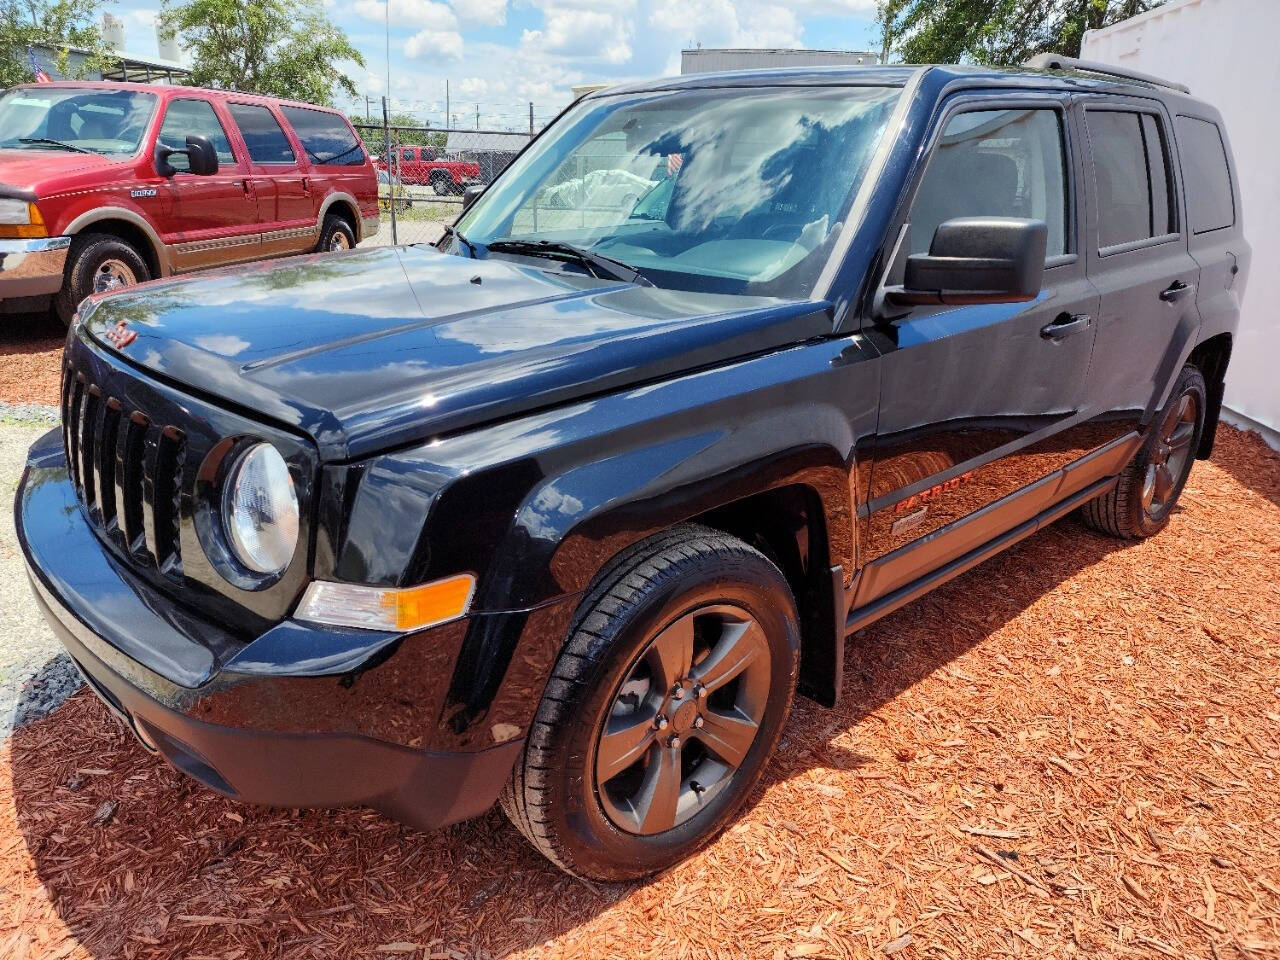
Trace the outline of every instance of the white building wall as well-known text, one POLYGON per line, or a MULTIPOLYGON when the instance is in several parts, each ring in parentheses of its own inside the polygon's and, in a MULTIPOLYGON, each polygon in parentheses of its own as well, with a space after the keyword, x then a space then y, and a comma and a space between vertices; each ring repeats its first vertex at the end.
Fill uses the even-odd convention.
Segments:
POLYGON ((1225 406, 1273 430, 1280 430, 1280 125, 1275 121, 1280 104, 1280 61, 1275 40, 1280 34, 1280 0, 1173 0, 1153 11, 1104 29, 1085 33, 1081 58, 1145 72, 1187 84, 1193 95, 1211 103, 1223 113, 1240 183, 1245 234, 1253 249, 1252 267, 1226 383, 1225 406))

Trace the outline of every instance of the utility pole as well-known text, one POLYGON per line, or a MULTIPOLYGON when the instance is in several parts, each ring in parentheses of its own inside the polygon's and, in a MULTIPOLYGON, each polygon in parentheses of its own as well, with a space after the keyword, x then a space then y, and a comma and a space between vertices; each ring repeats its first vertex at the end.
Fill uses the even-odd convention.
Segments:
POLYGON ((393 168, 392 162, 393 156, 389 131, 389 118, 387 102, 385 95, 382 99, 385 152, 387 160, 388 188, 392 237, 393 245, 398 245, 396 199, 392 172, 393 168))
POLYGON ((534 105, 532 101, 529 104, 529 132, 531 138, 534 134, 534 105))
POLYGON ((450 103, 450 98, 449 81, 446 77, 446 109, 445 113, 446 123, 447 126, 452 126, 452 119, 450 103))
POLYGON ((480 106, 477 102, 476 106, 475 119, 475 125, 477 132, 480 128, 480 106))
POLYGON ((365 95, 366 107, 366 121, 367 123, 371 122, 370 103, 370 99, 368 95, 365 95))

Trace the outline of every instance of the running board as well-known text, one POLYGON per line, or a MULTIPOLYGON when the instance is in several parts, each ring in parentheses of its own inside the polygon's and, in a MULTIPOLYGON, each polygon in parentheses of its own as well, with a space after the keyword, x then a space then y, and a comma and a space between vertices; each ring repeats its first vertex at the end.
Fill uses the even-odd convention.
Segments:
POLYGON ((881 618, 954 578, 1055 521, 1084 503, 1107 491, 1118 482, 1118 477, 1107 477, 1089 486, 968 553, 945 564, 916 580, 850 613, 846 621, 845 634, 850 634, 881 618))

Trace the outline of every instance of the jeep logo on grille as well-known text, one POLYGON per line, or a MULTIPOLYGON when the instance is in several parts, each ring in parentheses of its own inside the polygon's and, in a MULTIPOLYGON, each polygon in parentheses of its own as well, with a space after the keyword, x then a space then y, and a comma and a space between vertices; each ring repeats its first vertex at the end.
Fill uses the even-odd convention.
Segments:
POLYGON ((137 332, 128 328, 126 320, 121 320, 105 332, 104 337, 118 349, 123 349, 137 339, 137 332))

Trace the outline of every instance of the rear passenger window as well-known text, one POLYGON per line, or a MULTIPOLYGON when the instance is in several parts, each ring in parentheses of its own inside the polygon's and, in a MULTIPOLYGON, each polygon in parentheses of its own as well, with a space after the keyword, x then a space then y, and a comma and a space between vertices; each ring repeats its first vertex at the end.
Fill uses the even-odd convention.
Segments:
POLYGON ((1199 233, 1231 226, 1235 223, 1234 203, 1225 147, 1218 126, 1211 122, 1187 116, 1178 116, 1175 121, 1182 160, 1189 218, 1193 231, 1199 233))
MULTIPOLYGON (((205 100, 181 99, 169 102, 158 138, 163 145, 175 150, 186 150, 186 137, 190 135, 203 135, 209 138, 217 154, 220 165, 234 165, 235 161, 226 133, 211 104, 205 100)), ((169 157, 169 163, 175 170, 186 171, 190 168, 188 158, 185 154, 176 154, 169 157)))
POLYGON ((1047 257, 1068 253, 1067 206, 1063 133, 1059 112, 1051 109, 970 111, 951 117, 931 158, 912 208, 908 243, 910 253, 927 252, 938 224, 955 217, 998 216, 1044 220, 1048 226, 1047 257))
POLYGON ((296 162, 296 158, 280 125, 268 108, 255 105, 231 103, 228 107, 246 143, 251 160, 261 164, 292 164, 296 162))
POLYGON ((1088 111, 1086 117, 1094 164, 1094 178, 1098 215, 1098 246, 1104 248, 1166 235, 1176 231, 1169 185, 1167 144, 1159 121, 1154 115, 1124 111, 1088 111))
POLYGON ((365 156, 362 146, 354 133, 341 117, 330 113, 297 107, 283 106, 282 111, 286 119, 292 126, 305 151, 313 163, 324 165, 359 166, 364 163, 365 156))

